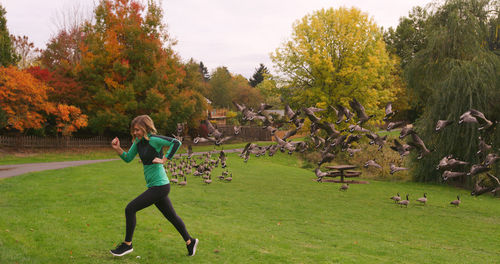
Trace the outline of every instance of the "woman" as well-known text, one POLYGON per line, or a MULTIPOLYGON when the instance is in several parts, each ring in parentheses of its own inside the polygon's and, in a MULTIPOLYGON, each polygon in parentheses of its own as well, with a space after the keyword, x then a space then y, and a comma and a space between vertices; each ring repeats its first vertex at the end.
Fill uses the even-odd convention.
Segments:
POLYGON ((157 131, 151 118, 146 115, 142 115, 135 118, 131 124, 131 132, 133 139, 133 143, 128 152, 125 152, 120 146, 119 138, 114 138, 111 143, 112 147, 125 162, 131 162, 138 152, 143 165, 145 178, 148 189, 128 204, 125 210, 126 220, 126 234, 124 242, 119 245, 114 249, 109 251, 115 256, 122 256, 133 251, 132 242, 132 238, 136 223, 136 212, 153 204, 159 209, 162 213, 174 226, 186 242, 189 256, 195 256, 198 239, 192 238, 188 233, 182 220, 176 213, 168 196, 170 189, 170 185, 164 169, 163 164, 167 159, 171 160, 181 144, 177 139, 156 135, 157 131), (162 149, 165 146, 170 146, 168 152, 164 156, 162 149))

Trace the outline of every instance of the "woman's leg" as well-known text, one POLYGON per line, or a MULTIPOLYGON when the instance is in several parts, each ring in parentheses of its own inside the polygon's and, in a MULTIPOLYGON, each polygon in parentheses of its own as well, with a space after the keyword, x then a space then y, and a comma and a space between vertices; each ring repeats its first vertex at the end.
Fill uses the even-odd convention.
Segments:
POLYGON ((176 213, 170 200, 168 196, 168 192, 170 191, 170 186, 168 183, 168 189, 167 194, 155 203, 155 205, 162 213, 174 226, 181 235, 183 237, 184 241, 188 241, 191 238, 182 220, 176 213))
POLYGON ((149 206, 158 201, 161 197, 166 196, 164 188, 157 188, 162 186, 149 187, 145 192, 144 192, 128 204, 125 210, 126 220, 126 231, 125 242, 131 242, 135 228, 136 224, 136 212, 145 208, 149 206))

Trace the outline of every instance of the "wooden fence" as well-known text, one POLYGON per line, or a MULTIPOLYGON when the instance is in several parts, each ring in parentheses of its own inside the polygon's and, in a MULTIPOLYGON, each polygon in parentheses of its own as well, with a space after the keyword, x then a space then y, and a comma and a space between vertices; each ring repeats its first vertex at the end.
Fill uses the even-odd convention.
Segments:
MULTIPOLYGON (((89 147, 93 148, 100 147, 110 147, 111 138, 104 137, 80 138, 47 137, 27 136, 10 137, 8 136, 0 136, 0 146, 6 147, 29 148, 84 148, 89 147)), ((121 145, 123 147, 129 147, 131 139, 120 139, 121 145)))

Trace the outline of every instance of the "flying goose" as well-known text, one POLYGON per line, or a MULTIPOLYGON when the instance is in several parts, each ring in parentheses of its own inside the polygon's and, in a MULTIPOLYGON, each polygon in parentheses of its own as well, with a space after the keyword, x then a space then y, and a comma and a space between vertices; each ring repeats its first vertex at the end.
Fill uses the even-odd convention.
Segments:
POLYGON ((496 162, 496 161, 500 159, 500 155, 499 157, 496 153, 492 153, 488 154, 483 162, 484 166, 488 166, 491 165, 496 162))
POLYGON ((455 172, 447 170, 443 172, 442 177, 444 181, 446 181, 451 178, 461 177, 466 175, 468 173, 464 172, 455 172))
POLYGON ((350 120, 354 115, 354 114, 350 112, 347 108, 339 104, 336 104, 338 112, 336 124, 338 124, 341 122, 342 122, 344 116, 346 117, 345 121, 346 123, 350 121, 350 120))
POLYGON ((437 133, 444 129, 446 127, 452 124, 455 121, 445 120, 438 120, 436 124, 435 131, 437 133))
POLYGON ((407 170, 409 168, 402 167, 398 167, 396 166, 392 163, 390 163, 390 173, 391 175, 399 171, 407 170))
POLYGON ((371 160, 367 160, 369 161, 365 162, 364 167, 367 168, 370 166, 372 166, 380 169, 381 167, 382 169, 382 166, 376 163, 375 159, 371 160))
POLYGON ((471 176, 485 172, 490 170, 491 168, 488 167, 481 164, 473 164, 470 170, 467 174, 467 176, 471 176))
POLYGON ((386 121, 393 117, 396 113, 398 111, 393 111, 392 108, 392 103, 390 102, 386 104, 385 109, 385 115, 383 119, 383 121, 386 121))
POLYGON ((356 123, 361 126, 364 123, 375 116, 376 115, 367 115, 365 111, 365 109, 354 97, 351 102, 350 100, 349 103, 349 104, 351 107, 356 113, 359 121, 356 123))
POLYGON ((387 131, 391 131, 393 129, 405 126, 406 125, 406 121, 398 121, 396 122, 389 122, 386 128, 387 131))

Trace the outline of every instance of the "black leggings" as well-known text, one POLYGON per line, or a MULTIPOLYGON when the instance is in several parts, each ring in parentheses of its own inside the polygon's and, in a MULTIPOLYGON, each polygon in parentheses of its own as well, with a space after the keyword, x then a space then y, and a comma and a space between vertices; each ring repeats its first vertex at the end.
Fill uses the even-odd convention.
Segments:
POLYGON ((131 242, 136 224, 136 212, 154 204, 173 225, 182 236, 185 241, 189 241, 190 237, 182 220, 176 213, 168 196, 170 189, 170 184, 166 184, 166 185, 149 187, 148 189, 128 204, 125 210, 126 220, 126 233, 125 242, 131 242))

